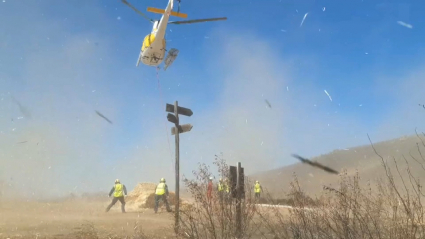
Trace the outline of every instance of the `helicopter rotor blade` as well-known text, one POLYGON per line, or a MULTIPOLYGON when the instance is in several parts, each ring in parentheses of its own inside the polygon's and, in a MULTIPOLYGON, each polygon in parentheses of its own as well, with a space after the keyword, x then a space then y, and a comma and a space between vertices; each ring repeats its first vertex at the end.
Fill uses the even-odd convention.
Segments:
POLYGON ((169 24, 187 24, 203 22, 213 21, 226 20, 227 20, 227 17, 224 17, 220 18, 214 18, 202 19, 198 19, 183 21, 171 21, 167 23, 169 24))
POLYGON ((128 0, 121 0, 121 2, 125 4, 131 8, 137 13, 142 16, 146 19, 153 23, 154 21, 148 17, 143 13, 138 10, 138 9, 133 6, 128 2, 126 1, 128 0))

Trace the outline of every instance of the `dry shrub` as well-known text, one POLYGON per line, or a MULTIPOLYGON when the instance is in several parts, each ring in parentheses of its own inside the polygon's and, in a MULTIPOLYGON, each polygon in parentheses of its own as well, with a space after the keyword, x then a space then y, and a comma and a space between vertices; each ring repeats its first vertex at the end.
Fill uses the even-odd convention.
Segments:
MULTIPOLYGON (((291 193, 293 197, 295 209, 290 210, 290 215, 286 217, 278 207, 267 211, 262 210, 259 214, 263 220, 261 226, 267 229, 262 231, 263 238, 374 238, 425 238, 425 228, 422 203, 425 196, 418 178, 412 175, 408 161, 402 156, 405 170, 401 170, 401 164, 393 157, 393 168, 375 151, 380 158, 383 168, 386 173, 386 177, 377 181, 373 188, 370 183, 364 187, 360 186, 360 177, 358 173, 353 176, 348 176, 346 171, 340 174, 340 184, 337 188, 325 187, 319 199, 320 203, 312 208, 308 208, 306 199, 298 196, 303 194, 296 177, 291 184, 291 193), (403 176, 402 171, 406 171, 408 176, 403 176), (397 185, 397 181, 402 182, 397 185)), ((419 148, 421 162, 425 163, 419 148)))
MULTIPOLYGON (((340 179, 337 187, 324 187, 318 198, 313 199, 305 195, 295 175, 293 180, 290 184, 290 192, 286 199, 273 199, 269 194, 259 202, 271 204, 268 208, 251 203, 251 187, 246 187, 246 200, 242 200, 242 234, 241 238, 321 238, 325 239, 340 238, 349 239, 372 238, 398 238, 402 239, 425 238, 424 208, 422 204, 425 198, 418 176, 411 173, 409 162, 404 154, 399 161, 393 158, 391 163, 387 162, 375 151, 380 158, 383 169, 387 175, 373 183, 368 182, 366 186, 360 186, 361 179, 358 172, 350 177, 345 170, 339 175, 340 179), (292 205, 291 209, 274 206, 282 203, 292 205)), ((216 190, 210 203, 206 197, 206 191, 208 179, 211 174, 208 166, 200 164, 198 171, 193 172, 196 179, 192 180, 185 179, 185 183, 195 201, 192 205, 183 207, 181 211, 181 229, 178 236, 184 238, 236 238, 235 202, 221 204, 216 190)), ((425 158, 422 153, 425 143, 421 140, 421 144, 416 145, 420 158, 409 155, 419 164, 412 167, 420 166, 425 170, 425 158)), ((218 167, 221 176, 226 178, 228 167, 222 158, 218 157, 215 163, 218 167)), ((252 184, 245 182, 246 186, 252 184)))
POLYGON ((265 193, 266 197, 262 197, 258 200, 258 204, 280 205, 282 205, 295 206, 296 202, 294 200, 295 197, 300 198, 305 202, 307 206, 313 207, 317 207, 322 202, 318 199, 314 199, 307 195, 303 192, 292 192, 288 194, 286 198, 274 198, 269 195, 269 194, 265 193))
MULTIPOLYGON (((212 238, 236 238, 236 200, 224 195, 220 197, 215 184, 211 201, 206 196, 208 180, 211 175, 209 167, 204 164, 200 164, 198 171, 192 171, 196 179, 190 180, 185 178, 184 182, 194 200, 193 204, 183 206, 180 211, 180 225, 179 236, 185 238, 201 238, 205 239, 212 238)), ((246 193, 246 198, 241 201, 241 213, 242 221, 241 228, 242 238, 250 238, 255 229, 252 225, 253 217, 255 213, 254 204, 250 204, 250 194, 246 193)), ((218 168, 219 175, 224 179, 228 176, 228 166, 222 157, 217 156, 214 163, 218 168)), ((244 185, 249 185, 247 178, 244 185)), ((246 187, 246 192, 250 189, 246 187)))

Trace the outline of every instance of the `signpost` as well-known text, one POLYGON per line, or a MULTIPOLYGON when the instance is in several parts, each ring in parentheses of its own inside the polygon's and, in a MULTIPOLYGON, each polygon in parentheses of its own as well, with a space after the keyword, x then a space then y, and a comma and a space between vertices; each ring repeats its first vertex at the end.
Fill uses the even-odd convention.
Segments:
MULTIPOLYGON (((181 125, 177 126, 179 127, 179 133, 178 131, 179 135, 181 133, 189 132, 192 128, 193 126, 190 124, 183 124, 185 125, 181 125)), ((171 132, 172 135, 175 135, 176 133, 176 127, 172 127, 171 132)))
POLYGON ((193 127, 191 124, 179 125, 179 114, 184 115, 190 117, 193 113, 191 109, 186 108, 177 106, 179 102, 175 101, 174 105, 166 104, 166 112, 171 112, 167 116, 167 120, 175 124, 175 126, 171 130, 171 134, 175 136, 175 158, 176 156, 175 171, 176 182, 175 191, 175 231, 178 232, 179 228, 179 184, 180 180, 179 171, 179 134, 182 133, 189 132, 193 127))
POLYGON ((168 104, 166 104, 166 112, 175 113, 175 108, 179 109, 178 110, 178 114, 184 115, 189 117, 193 115, 193 114, 192 110, 187 108, 181 107, 178 106, 178 102, 176 101, 174 105, 168 104))
MULTIPOLYGON (((241 197, 241 198, 245 198, 244 176, 244 169, 242 166, 239 170, 237 166, 230 166, 229 169, 229 173, 230 179, 229 177, 231 192, 231 197, 237 199, 238 197, 238 190, 240 190, 239 193, 241 197)), ((242 163, 238 162, 238 166, 242 163)))
POLYGON ((238 239, 241 238, 242 234, 242 201, 245 197, 244 178, 244 168, 241 167, 241 163, 239 161, 237 167, 235 166, 230 166, 229 171, 230 174, 231 194, 233 198, 236 198, 236 236, 238 239))

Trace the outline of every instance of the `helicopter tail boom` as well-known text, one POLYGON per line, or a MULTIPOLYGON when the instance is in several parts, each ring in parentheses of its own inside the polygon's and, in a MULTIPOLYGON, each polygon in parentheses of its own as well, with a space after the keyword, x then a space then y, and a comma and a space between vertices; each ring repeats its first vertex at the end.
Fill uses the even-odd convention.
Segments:
MULTIPOLYGON (((165 12, 165 10, 151 7, 148 7, 147 10, 149 12, 160 14, 164 14, 165 12)), ((187 18, 188 15, 184 13, 180 13, 172 11, 171 11, 170 15, 173 16, 183 18, 187 18)))

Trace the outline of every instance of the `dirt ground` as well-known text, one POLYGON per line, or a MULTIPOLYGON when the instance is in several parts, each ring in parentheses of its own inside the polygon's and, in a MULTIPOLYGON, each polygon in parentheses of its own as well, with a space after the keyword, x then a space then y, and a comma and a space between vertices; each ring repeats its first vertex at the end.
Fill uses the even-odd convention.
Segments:
POLYGON ((142 229, 145 234, 150 235, 164 235, 160 238, 167 238, 172 234, 173 218, 174 213, 167 213, 165 208, 161 208, 157 214, 154 214, 153 209, 141 209, 137 211, 129 211, 123 215, 120 210, 120 203, 115 204, 107 214, 104 210, 109 203, 109 200, 92 200, 77 199, 58 202, 32 202, 10 201, 0 201, 0 238, 71 238, 74 233, 88 226, 92 223, 98 234, 103 235, 111 234, 120 236, 121 239, 126 236, 134 235, 135 231, 142 229))

